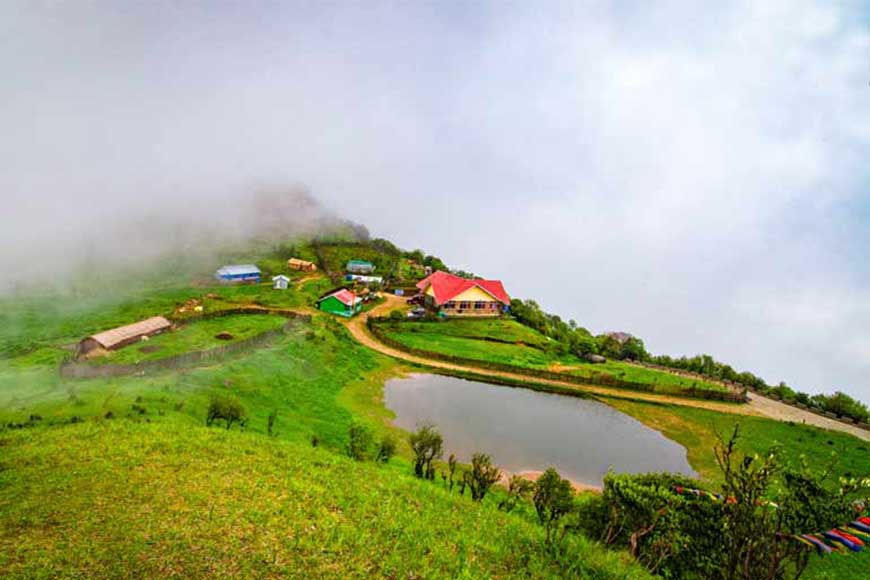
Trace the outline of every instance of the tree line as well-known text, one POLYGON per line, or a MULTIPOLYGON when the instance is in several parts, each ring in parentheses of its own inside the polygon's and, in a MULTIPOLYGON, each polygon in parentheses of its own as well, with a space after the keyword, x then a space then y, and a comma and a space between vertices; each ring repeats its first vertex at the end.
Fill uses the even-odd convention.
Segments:
POLYGON ((677 357, 666 355, 653 355, 647 351, 642 339, 628 335, 616 337, 610 334, 594 335, 573 320, 564 321, 558 315, 546 313, 534 300, 512 299, 510 311, 518 322, 539 332, 553 340, 550 350, 560 355, 571 354, 585 360, 595 355, 613 359, 650 363, 671 369, 694 373, 714 380, 732 382, 763 394, 862 422, 870 422, 870 411, 865 404, 842 392, 838 391, 831 395, 821 394, 812 395, 794 390, 783 382, 771 387, 764 379, 748 371, 739 371, 707 354, 677 357))

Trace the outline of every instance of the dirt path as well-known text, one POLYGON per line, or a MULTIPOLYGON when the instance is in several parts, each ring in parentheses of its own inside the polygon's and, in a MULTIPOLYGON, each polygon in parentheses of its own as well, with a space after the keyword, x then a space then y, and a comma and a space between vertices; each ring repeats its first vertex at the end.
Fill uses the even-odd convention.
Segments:
POLYGON ((713 410, 724 413, 761 416, 783 421, 793 421, 797 423, 804 423, 827 429, 848 433, 864 440, 870 440, 870 433, 855 426, 849 425, 763 397, 752 394, 749 403, 741 405, 640 392, 626 391, 591 385, 583 386, 567 382, 534 378, 524 375, 456 364, 419 357, 383 344, 373 337, 366 327, 366 316, 384 316, 394 309, 408 310, 404 298, 385 294, 385 302, 375 307, 365 315, 356 317, 346 322, 347 326, 354 338, 367 347, 397 359, 412 363, 440 369, 462 371, 514 380, 559 386, 601 396, 662 403, 713 410))

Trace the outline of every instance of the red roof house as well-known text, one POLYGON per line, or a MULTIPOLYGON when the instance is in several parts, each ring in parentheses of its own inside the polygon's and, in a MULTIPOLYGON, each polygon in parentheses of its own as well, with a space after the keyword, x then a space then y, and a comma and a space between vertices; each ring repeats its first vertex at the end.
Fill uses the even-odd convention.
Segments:
POLYGON ((419 282, 416 286, 426 297, 427 304, 440 310, 446 315, 495 315, 501 313, 505 307, 510 305, 510 299, 501 281, 495 280, 467 279, 442 271, 436 271, 419 282))

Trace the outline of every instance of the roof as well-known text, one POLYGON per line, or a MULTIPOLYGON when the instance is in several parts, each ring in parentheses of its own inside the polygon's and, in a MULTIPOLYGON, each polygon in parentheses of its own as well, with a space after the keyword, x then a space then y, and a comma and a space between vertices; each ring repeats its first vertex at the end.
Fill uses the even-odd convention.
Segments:
POLYGON ((171 324, 167 319, 161 316, 157 316, 138 322, 102 332, 88 337, 96 341, 105 348, 109 348, 125 341, 136 338, 170 328, 171 324))
POLYGON ((334 297, 344 304, 350 306, 355 303, 362 301, 362 298, 350 291, 346 289, 342 289, 325 296, 319 299, 318 303, 331 297, 334 297))
POLYGON ((288 264, 295 265, 302 265, 306 266, 310 265, 314 265, 313 262, 293 257, 295 258, 292 258, 288 259, 288 264))
POLYGON ((250 264, 244 264, 240 265, 227 265, 222 267, 217 270, 216 274, 220 276, 224 275, 233 276, 231 275, 260 274, 260 270, 257 266, 250 264))
POLYGON ((367 261, 363 260, 352 260, 348 261, 347 265, 362 266, 373 266, 372 262, 367 261))
POLYGON ((489 294, 496 300, 505 304, 510 304, 510 299, 501 281, 497 280, 467 279, 442 271, 436 271, 416 284, 418 290, 425 291, 431 284, 436 304, 441 305, 473 287, 477 287, 489 294))
POLYGON ((280 275, 273 276, 272 279, 273 281, 280 280, 288 281, 291 279, 290 278, 282 274, 278 274, 280 275))

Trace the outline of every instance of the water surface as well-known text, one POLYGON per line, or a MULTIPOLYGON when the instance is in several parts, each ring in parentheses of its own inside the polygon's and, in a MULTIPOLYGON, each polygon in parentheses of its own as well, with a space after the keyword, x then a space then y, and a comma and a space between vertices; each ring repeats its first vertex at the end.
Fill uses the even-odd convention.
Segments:
POLYGON ((695 475, 687 460, 685 448, 631 417, 595 400, 545 393, 442 376, 421 374, 385 382, 385 405, 397 415, 394 424, 410 432, 426 422, 435 425, 445 438, 446 454, 453 453, 462 461, 468 461, 474 452, 487 452, 500 467, 511 472, 540 471, 552 466, 568 479, 587 485, 599 485, 610 467, 620 473, 667 471, 695 475))

